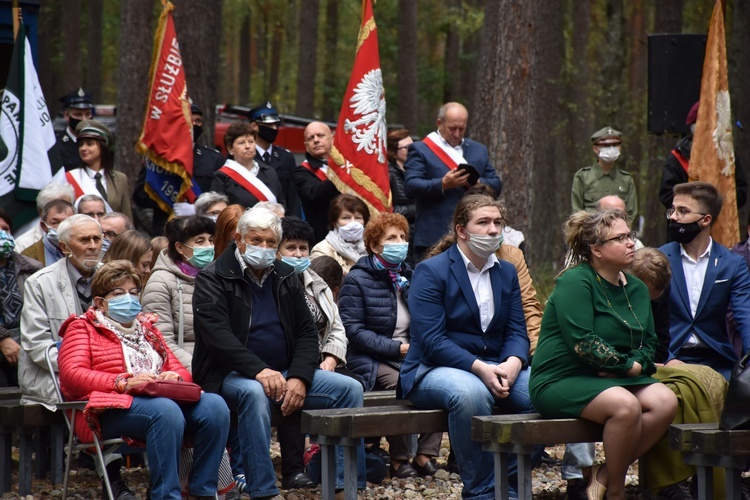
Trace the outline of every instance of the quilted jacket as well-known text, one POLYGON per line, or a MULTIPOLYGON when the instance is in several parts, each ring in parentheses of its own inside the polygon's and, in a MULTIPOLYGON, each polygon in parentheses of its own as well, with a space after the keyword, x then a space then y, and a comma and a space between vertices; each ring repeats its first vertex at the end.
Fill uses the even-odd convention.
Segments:
MULTIPOLYGON (((364 380, 365 391, 371 391, 375 385, 380 360, 400 361, 400 341, 392 340, 397 318, 397 298, 394 287, 387 270, 379 270, 374 267, 371 256, 361 258, 344 279, 339 298, 339 310, 349 342, 347 354, 347 367, 364 380)), ((402 275, 410 280, 412 275, 412 270, 407 264, 403 264, 405 270, 402 275)), ((403 294, 408 305, 408 287, 403 294)))
MULTIPOLYGON (((76 433, 83 442, 92 442, 92 431, 99 433, 98 415, 108 409, 128 409, 132 402, 132 396, 117 392, 115 388, 116 378, 120 375, 126 375, 127 371, 121 342, 114 332, 98 321, 95 314, 95 310, 92 306, 86 313, 80 316, 71 315, 60 328, 60 335, 63 339, 58 356, 61 389, 66 400, 88 400, 84 413, 86 419, 76 419, 76 433)), ((167 347, 161 333, 153 326, 157 315, 149 314, 140 314, 135 320, 140 322, 147 340, 161 356, 164 361, 162 371, 175 371, 186 381, 192 382, 192 377, 167 347)))

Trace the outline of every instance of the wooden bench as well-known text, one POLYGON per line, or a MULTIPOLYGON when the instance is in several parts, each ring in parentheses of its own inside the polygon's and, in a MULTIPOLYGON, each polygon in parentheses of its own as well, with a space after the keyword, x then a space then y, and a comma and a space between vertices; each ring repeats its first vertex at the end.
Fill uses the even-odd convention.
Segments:
POLYGON ((508 482, 508 460, 510 454, 517 454, 518 482, 518 496, 520 500, 532 500, 531 456, 535 446, 568 443, 594 442, 601 441, 603 426, 584 419, 544 419, 538 414, 475 416, 472 421, 472 439, 481 442, 484 450, 493 453, 495 477, 495 499, 509 499, 508 482))
POLYGON ((713 487, 713 474, 712 467, 721 467, 725 469, 725 494, 727 499, 741 499, 741 473, 747 469, 750 462, 750 430, 721 431, 716 423, 709 424, 677 424, 670 426, 669 433, 670 446, 673 450, 681 452, 685 463, 696 466, 697 471, 698 489, 699 500, 708 500, 712 497, 713 487))
POLYGON ((20 387, 0 387, 0 401, 6 401, 10 400, 13 401, 17 401, 21 399, 22 393, 20 387))
MULTIPOLYGON (((380 436, 386 433, 390 435, 446 432, 448 428, 448 413, 443 410, 425 410, 416 408, 407 401, 401 400, 396 404, 345 409, 307 410, 302 412, 301 428, 303 433, 310 434, 311 440, 321 446, 322 472, 322 499, 327 500, 335 498, 335 461, 334 446, 341 445, 344 451, 344 495, 346 500, 355 500, 357 496, 357 448, 361 443, 362 438, 380 436)), ((368 398, 365 393, 365 406, 368 398)))
POLYGON ((31 495, 32 465, 32 455, 36 450, 35 476, 41 479, 50 470, 50 479, 53 484, 62 483, 64 418, 60 412, 51 412, 41 405, 21 405, 18 400, 6 400, 0 401, 0 468, 0 493, 11 491, 11 474, 13 435, 18 435, 19 457, 18 492, 20 496, 31 495), (47 441, 51 442, 50 452, 46 453, 47 441), (36 447, 34 443, 36 437, 36 447))

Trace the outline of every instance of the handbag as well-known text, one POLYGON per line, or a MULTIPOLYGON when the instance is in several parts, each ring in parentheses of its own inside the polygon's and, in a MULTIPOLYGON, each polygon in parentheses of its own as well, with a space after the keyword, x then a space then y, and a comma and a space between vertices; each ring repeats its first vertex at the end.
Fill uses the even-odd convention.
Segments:
POLYGON ((131 396, 162 397, 170 399, 174 401, 178 404, 190 404, 200 401, 202 390, 200 386, 194 383, 184 381, 166 380, 156 380, 131 388, 128 392, 131 396))
POLYGON ((735 364, 725 398, 720 420, 719 429, 724 430, 750 429, 750 366, 747 365, 750 358, 750 352, 735 364))

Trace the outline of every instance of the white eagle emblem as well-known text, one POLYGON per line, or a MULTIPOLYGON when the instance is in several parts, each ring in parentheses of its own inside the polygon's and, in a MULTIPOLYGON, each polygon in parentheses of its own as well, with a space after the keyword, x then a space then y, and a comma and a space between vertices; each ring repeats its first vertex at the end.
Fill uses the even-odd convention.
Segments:
POLYGON ((350 100, 350 107, 353 108, 354 115, 360 115, 358 119, 354 120, 346 119, 344 123, 344 131, 352 134, 352 141, 357 144, 357 151, 364 150, 368 155, 377 152, 379 163, 385 163, 385 140, 387 132, 385 119, 386 107, 381 71, 379 67, 366 73, 354 89, 354 93, 350 100))
POLYGON ((725 90, 717 92, 716 100, 716 110, 717 114, 716 127, 712 135, 713 141, 716 148, 719 159, 724 165, 721 171, 722 175, 728 177, 734 174, 735 163, 732 132, 730 99, 729 92, 725 90))

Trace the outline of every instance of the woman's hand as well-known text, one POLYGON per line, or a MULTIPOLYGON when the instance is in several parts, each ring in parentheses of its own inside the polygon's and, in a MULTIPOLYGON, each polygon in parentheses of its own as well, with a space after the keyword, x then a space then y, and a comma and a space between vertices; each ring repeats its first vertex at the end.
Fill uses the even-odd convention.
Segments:
POLYGON ((333 372, 336 368, 338 364, 337 360, 334 356, 330 355, 326 355, 324 359, 320 364, 320 369, 333 372))
POLYGON ((142 373, 129 378, 128 379, 125 388, 125 392, 126 392, 133 388, 147 383, 151 381, 156 380, 157 377, 155 375, 148 373, 142 373))
POLYGON ((175 372, 171 371, 167 371, 159 374, 157 378, 159 380, 176 381, 181 379, 180 375, 175 372))
POLYGON ((400 346, 400 348, 399 353, 401 358, 404 358, 406 355, 408 351, 410 344, 406 343, 402 343, 400 346))
POLYGON ((636 377, 641 375, 642 371, 642 366, 639 362, 634 362, 632 367, 625 373, 629 377, 636 377))

